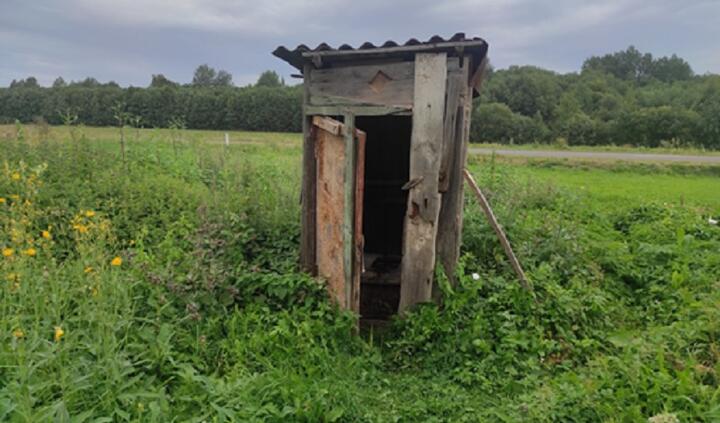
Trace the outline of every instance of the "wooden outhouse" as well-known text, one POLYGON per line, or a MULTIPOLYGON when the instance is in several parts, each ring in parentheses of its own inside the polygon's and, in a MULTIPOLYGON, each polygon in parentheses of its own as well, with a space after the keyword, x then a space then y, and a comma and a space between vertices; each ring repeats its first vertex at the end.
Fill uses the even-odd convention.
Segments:
POLYGON ((301 45, 292 50, 279 46, 273 53, 302 72, 304 83, 304 140, 302 198, 301 263, 305 270, 326 280, 331 295, 342 307, 353 310, 368 319, 383 318, 416 304, 439 299, 433 289, 434 270, 438 262, 452 280, 459 252, 462 225, 463 181, 462 171, 466 158, 472 99, 482 78, 488 46, 484 40, 459 33, 449 39, 435 36, 424 42, 412 39, 402 45, 389 41, 378 47, 368 42, 357 48, 346 45, 334 49, 324 43, 313 49, 301 45))

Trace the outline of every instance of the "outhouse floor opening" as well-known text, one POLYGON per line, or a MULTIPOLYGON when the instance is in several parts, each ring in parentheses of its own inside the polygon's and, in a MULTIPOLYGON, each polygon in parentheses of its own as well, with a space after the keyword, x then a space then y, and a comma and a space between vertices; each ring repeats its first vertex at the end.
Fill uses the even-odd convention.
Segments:
POLYGON ((411 116, 357 116, 355 126, 366 133, 363 211, 364 263, 361 279, 360 296, 360 314, 363 319, 381 320, 386 319, 397 312, 400 296, 400 275, 402 255, 404 217, 406 212, 407 192, 401 188, 409 179, 409 164, 412 121, 411 116))

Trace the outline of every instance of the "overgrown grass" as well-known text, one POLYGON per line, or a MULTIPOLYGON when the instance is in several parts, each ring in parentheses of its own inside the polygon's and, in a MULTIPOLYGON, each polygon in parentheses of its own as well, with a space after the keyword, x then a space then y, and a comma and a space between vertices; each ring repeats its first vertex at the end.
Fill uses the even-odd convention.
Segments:
POLYGON ((679 174, 671 168, 658 177, 643 171, 519 165, 485 158, 471 164, 534 283, 534 300, 514 280, 500 247, 472 198, 467 198, 460 285, 452 290, 438 273, 446 294, 442 308, 425 304, 394 324, 388 334, 363 338, 353 335, 354 317, 333 308, 320 285, 296 270, 298 228, 299 146, 294 135, 235 134, 254 138, 225 148, 221 142, 202 142, 215 134, 184 131, 173 149, 170 132, 150 130, 128 136, 128 167, 121 163, 117 139, 111 129, 89 129, 71 138, 68 128, 52 128, 47 135, 27 127, 22 137, 3 140, 0 180, 0 248, 11 251, 0 259, 0 421, 310 421, 643 421, 649 418, 686 421, 720 420, 720 228, 708 221, 720 218, 718 178, 704 174, 679 174))

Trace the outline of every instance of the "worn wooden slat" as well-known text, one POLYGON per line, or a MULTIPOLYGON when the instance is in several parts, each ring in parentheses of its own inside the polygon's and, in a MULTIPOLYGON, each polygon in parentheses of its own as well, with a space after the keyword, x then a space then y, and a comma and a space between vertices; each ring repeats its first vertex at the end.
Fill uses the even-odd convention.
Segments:
POLYGON ((396 62, 394 63, 372 64, 314 70, 311 76, 310 87, 311 99, 310 104, 318 106, 343 104, 352 105, 378 105, 412 107, 412 99, 414 71, 414 62, 396 62))
POLYGON ((317 158, 317 204, 316 251, 318 275, 327 281, 327 286, 331 297, 340 307, 347 308, 346 285, 346 263, 344 259, 345 238, 343 222, 345 218, 345 141, 343 135, 335 135, 316 126, 317 158))
POLYGON ((304 109, 304 115, 311 115, 340 116, 347 113, 351 113, 356 116, 369 116, 392 115, 408 115, 412 114, 412 109, 408 107, 380 106, 356 105, 344 105, 317 106, 306 105, 304 109))
POLYGON ((449 186, 449 177, 448 173, 453 163, 453 157, 457 144, 455 134, 457 125, 456 124, 459 105, 460 94, 465 82, 461 73, 457 72, 458 73, 448 74, 447 85, 447 90, 445 110, 442 154, 439 175, 439 190, 442 194, 447 191, 449 186))
POLYGON ((313 116, 312 121, 314 125, 334 135, 343 135, 343 124, 336 120, 327 117, 321 116, 313 116))
MULTIPOLYGON (((303 270, 312 274, 316 275, 316 171, 315 140, 309 116, 303 115, 303 146, 301 200, 301 228, 300 251, 300 265, 303 270)), ((304 80, 304 108, 309 103, 309 80, 312 66, 306 65, 303 72, 304 80)))
POLYGON ((442 146, 444 109, 447 71, 447 58, 445 53, 418 53, 415 59, 415 81, 413 93, 414 108, 410 158, 410 181, 416 180, 420 181, 409 189, 407 211, 404 224, 403 257, 401 267, 401 290, 399 308, 401 312, 418 303, 431 300, 435 257, 435 248, 438 216, 440 208, 440 195, 438 191, 438 179, 442 146))
POLYGON ((356 168, 355 177, 356 182, 355 187, 355 207, 354 230, 354 245, 353 280, 351 309, 358 314, 360 313, 360 288, 363 265, 363 252, 364 248, 363 229, 363 209, 365 170, 365 156, 366 134, 360 130, 356 130, 357 146, 356 168))
POLYGON ((355 201, 355 117, 351 114, 344 115, 344 179, 343 195, 344 199, 343 236, 343 254, 345 277, 344 281, 345 285, 345 304, 348 308, 352 303, 353 268, 354 254, 353 230, 355 225, 354 219, 355 201))
POLYGON ((470 86, 479 94, 481 90, 483 82, 484 82, 485 78, 484 78, 487 67, 488 61, 487 57, 484 57, 478 66, 475 70, 471 78, 470 86))
MULTIPOLYGON (((464 61, 461 77, 463 82, 460 92, 456 122, 454 148, 452 152, 451 161, 448 165, 448 190, 443 194, 438 224, 437 255, 440 263, 453 286, 457 284, 456 271, 457 262, 459 258, 462 232, 464 198, 462 169, 465 165, 467 154, 472 104, 472 88, 468 85, 469 79, 470 60, 468 56, 464 61)), ((438 302, 440 295, 440 290, 434 289, 433 298, 438 302)))

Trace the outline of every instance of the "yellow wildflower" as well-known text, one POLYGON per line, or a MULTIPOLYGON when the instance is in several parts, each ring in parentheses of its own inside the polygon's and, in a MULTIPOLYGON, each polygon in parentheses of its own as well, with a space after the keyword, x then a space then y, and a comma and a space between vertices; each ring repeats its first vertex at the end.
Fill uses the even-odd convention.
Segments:
POLYGON ((16 172, 11 175, 12 180, 14 180, 16 181, 21 179, 21 175, 17 172, 16 172))
POLYGON ((24 333, 20 328, 16 329, 12 332, 13 336, 17 339, 20 339, 24 337, 24 333))
POLYGON ((2 255, 5 257, 10 257, 14 254, 14 250, 10 248, 3 248, 2 251, 2 255))
POLYGON ((65 332, 60 326, 56 326, 54 330, 54 340, 57 342, 59 342, 65 334, 65 332))
POLYGON ((10 198, 14 200, 19 200, 20 198, 20 196, 16 194, 12 194, 11 196, 10 194, 10 198))
POLYGON ((110 264, 113 266, 120 266, 122 263, 122 258, 118 256, 117 256, 111 260, 110 264))
POLYGON ((20 279, 18 274, 16 273, 8 273, 6 277, 9 282, 16 282, 20 279))
POLYGON ((82 233, 87 233, 88 231, 88 227, 85 225, 80 224, 77 224, 73 225, 73 227, 77 232, 82 233))
POLYGON ((35 256, 37 252, 34 248, 30 247, 24 251, 25 254, 30 257, 34 257, 35 256))
POLYGON ((41 232, 42 238, 47 239, 51 239, 51 235, 49 231, 48 230, 44 230, 41 232))
POLYGON ((93 272, 93 268, 90 266, 88 266, 84 268, 84 273, 88 274, 93 272))
POLYGON ((6 203, 6 199, 4 197, 0 197, 0 204, 2 204, 6 203))
POLYGON ((85 216, 89 218, 91 218, 95 216, 95 212, 91 210, 89 210, 85 212, 85 216))

